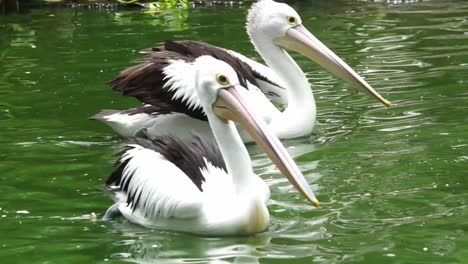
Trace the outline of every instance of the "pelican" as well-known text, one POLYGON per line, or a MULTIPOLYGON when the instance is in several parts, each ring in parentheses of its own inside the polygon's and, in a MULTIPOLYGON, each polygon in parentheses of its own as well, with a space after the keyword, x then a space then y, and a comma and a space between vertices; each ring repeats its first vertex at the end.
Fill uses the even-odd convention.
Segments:
MULTIPOLYGON (((300 52, 353 86, 361 89, 385 105, 390 107, 391 103, 378 94, 372 87, 342 60, 324 45, 303 26, 301 18, 295 10, 288 5, 270 0, 261 0, 253 5, 247 15, 247 32, 255 48, 265 61, 268 67, 252 60, 236 52, 197 41, 168 41, 161 47, 143 51, 146 55, 139 64, 124 71, 116 78, 110 82, 114 90, 126 95, 135 97, 147 105, 126 111, 106 110, 90 118, 105 122, 120 134, 127 137, 137 135, 142 131, 150 137, 161 135, 171 131, 185 137, 186 131, 194 129, 203 134, 210 133, 207 123, 202 122, 207 120, 193 86, 194 71, 188 64, 201 55, 209 55, 226 62, 234 68, 242 85, 246 88, 242 92, 254 109, 267 123, 271 131, 280 138, 287 139, 303 136, 311 133, 316 120, 316 109, 315 100, 307 78, 301 69, 284 49, 300 52), (279 111, 268 99, 288 105, 283 112, 279 111)), ((245 143, 250 140, 244 131, 239 131, 245 143)))
POLYGON ((131 222, 150 228, 165 229, 208 235, 236 235, 257 233, 265 230, 269 223, 269 215, 266 204, 270 195, 268 185, 253 173, 250 157, 234 123, 235 122, 245 129, 293 185, 311 202, 318 207, 319 203, 296 164, 277 138, 272 133, 264 121, 253 113, 250 106, 239 91, 246 88, 241 87, 235 70, 224 62, 208 56, 200 56, 190 64, 194 69, 196 82, 194 87, 207 118, 218 147, 200 137, 195 137, 192 143, 187 143, 172 135, 157 137, 153 139, 135 138, 125 149, 118 162, 118 166, 106 182, 108 190, 113 194, 116 203, 106 211, 104 219, 110 219, 118 215, 122 215, 131 222))

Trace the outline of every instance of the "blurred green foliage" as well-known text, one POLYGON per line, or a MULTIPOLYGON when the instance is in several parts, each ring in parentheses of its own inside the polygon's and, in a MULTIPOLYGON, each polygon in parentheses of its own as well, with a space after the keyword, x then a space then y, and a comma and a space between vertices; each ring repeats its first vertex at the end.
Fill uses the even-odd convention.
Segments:
MULTIPOLYGON (((149 9, 165 9, 172 8, 176 7, 187 8, 190 6, 190 0, 158 0, 160 1, 156 1, 145 3, 145 6, 149 9)), ((124 4, 140 3, 143 1, 139 0, 115 0, 118 2, 124 4)))
POLYGON ((185 9, 189 7, 191 0, 161 0, 157 1, 153 0, 0 0, 0 13, 15 12, 19 12, 24 9, 32 7, 39 7, 47 5, 55 5, 73 4, 88 5, 111 4, 121 5, 123 6, 132 4, 133 5, 141 5, 143 8, 151 10, 158 10, 176 8, 181 8, 185 9))

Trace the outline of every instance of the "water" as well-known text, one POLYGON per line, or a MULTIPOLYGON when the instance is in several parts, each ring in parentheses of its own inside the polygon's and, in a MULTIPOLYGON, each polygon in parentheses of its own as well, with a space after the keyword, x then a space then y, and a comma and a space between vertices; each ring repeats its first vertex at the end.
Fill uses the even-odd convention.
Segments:
POLYGON ((188 10, 170 10, 152 14, 136 10, 43 9, 0 17, 0 256, 3 263, 94 263, 126 261, 172 263, 466 263, 468 256, 467 164, 468 160, 468 3, 463 1, 388 2, 384 3, 321 0, 308 3, 293 3, 309 29, 360 73, 395 106, 389 109, 351 88, 300 55, 293 54, 313 83, 319 111, 317 129, 312 136, 285 142, 318 194, 323 206, 317 210, 306 203, 278 173, 255 146, 249 146, 257 172, 271 186, 272 200, 269 207, 273 220, 268 231, 255 236, 230 238, 202 237, 172 232, 145 229, 123 221, 104 223, 94 219, 93 213, 100 217, 112 201, 98 190, 113 168, 114 154, 122 140, 104 125, 86 119, 103 108, 123 109, 137 105, 136 101, 112 92, 104 83, 140 56, 135 52, 167 39, 196 39, 227 47, 258 59, 242 28, 248 3, 231 7, 199 8, 188 10))

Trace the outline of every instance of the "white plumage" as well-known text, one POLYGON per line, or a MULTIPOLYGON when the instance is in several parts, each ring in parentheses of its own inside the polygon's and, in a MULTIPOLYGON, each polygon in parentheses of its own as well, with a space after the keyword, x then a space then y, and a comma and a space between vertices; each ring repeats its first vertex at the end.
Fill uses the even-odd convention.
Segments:
MULTIPOLYGON (((176 230, 180 231, 205 234, 242 234, 247 232, 242 231, 242 226, 248 227, 248 217, 249 211, 255 211, 243 206, 250 205, 250 201, 242 202, 235 191, 231 177, 222 169, 214 166, 206 160, 206 168, 201 169, 206 181, 202 186, 203 192, 199 190, 184 172, 167 160, 159 153, 144 148, 135 144, 132 149, 125 153, 122 161, 130 160, 124 170, 123 182, 127 181, 130 175, 132 179, 128 187, 128 193, 141 192, 140 202, 138 207, 134 209, 126 202, 128 198, 125 193, 119 193, 120 200, 119 209, 123 216, 133 222, 151 228, 176 230)), ((258 196, 258 200, 250 206, 258 206, 265 210, 263 217, 268 221, 268 212, 264 206, 269 196, 269 188, 256 174, 251 177, 257 177, 255 186, 251 187, 258 196)), ((258 232, 264 230, 254 230, 258 232)))
MULTIPOLYGON (((150 219, 159 218, 168 218, 172 217, 181 218, 192 218, 198 216, 199 212, 202 207, 202 194, 185 174, 177 167, 172 163, 168 161, 161 154, 145 148, 139 145, 128 145, 133 148, 126 151, 121 162, 128 162, 123 172, 122 181, 122 185, 128 184, 128 189, 127 193, 139 193, 141 201, 140 205, 133 213, 128 204, 124 203, 119 207, 122 213, 127 217, 134 215, 143 216, 150 219)), ((126 201, 128 197, 124 196, 126 201)))
POLYGON ((164 88, 174 93, 172 99, 179 99, 186 104, 187 108, 190 110, 197 108, 202 108, 197 94, 195 88, 194 90, 193 84, 195 81, 195 74, 196 70, 192 63, 188 63, 183 60, 169 60, 168 65, 164 68, 163 72, 165 76, 164 79, 166 81, 163 87, 164 88))

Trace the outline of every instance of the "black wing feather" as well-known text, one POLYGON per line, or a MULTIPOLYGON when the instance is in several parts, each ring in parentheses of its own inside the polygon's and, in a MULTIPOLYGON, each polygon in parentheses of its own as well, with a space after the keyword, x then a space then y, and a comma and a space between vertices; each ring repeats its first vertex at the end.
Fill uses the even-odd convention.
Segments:
MULTIPOLYGON (((123 182, 123 173, 130 159, 123 160, 124 153, 133 148, 131 145, 138 145, 159 153, 185 173, 200 191, 203 191, 202 185, 205 180, 201 170, 206 168, 205 158, 214 166, 226 170, 226 166, 219 149, 212 141, 196 135, 192 143, 186 143, 177 137, 171 135, 158 137, 152 140, 140 138, 134 138, 129 141, 127 146, 119 154, 120 158, 117 162, 117 167, 109 177, 106 182, 106 186, 118 186, 123 191, 127 193, 127 203, 134 209, 139 205, 141 192, 129 193, 128 187, 134 175, 129 175, 123 182)), ((154 173, 158 173, 156 169, 154 173)))
POLYGON ((204 55, 208 55, 227 63, 236 71, 241 85, 247 88, 247 81, 258 87, 259 85, 257 80, 260 80, 283 89, 280 85, 258 72, 248 64, 236 57, 232 55, 224 49, 204 42, 188 40, 184 40, 182 41, 166 41, 164 47, 165 49, 180 53, 185 56, 196 58, 204 55))
POLYGON ((174 52, 161 49, 156 49, 145 57, 141 59, 139 64, 129 68, 120 73, 116 78, 108 82, 112 87, 114 91, 118 91, 124 95, 134 97, 146 104, 149 104, 157 108, 159 113, 171 113, 173 112, 184 113, 194 118, 205 120, 207 119, 201 108, 189 109, 185 103, 179 99, 173 99, 174 92, 168 90, 163 88, 166 82, 163 71, 165 67, 169 65, 169 60, 175 60, 182 59, 188 62, 192 62, 194 58, 183 56, 174 52))
MULTIPOLYGON (((187 107, 186 103, 179 99, 173 99, 174 92, 163 88, 167 80, 165 79, 164 68, 169 65, 171 60, 182 60, 188 63, 192 62, 197 58, 204 55, 208 55, 227 63, 234 69, 238 76, 241 85, 247 88, 247 81, 254 85, 258 86, 257 79, 265 81, 269 81, 265 77, 256 72, 246 63, 228 53, 226 50, 203 42, 184 40, 182 41, 166 41, 164 46, 155 48, 146 49, 141 52, 146 55, 138 61, 138 64, 123 71, 114 79, 108 82, 112 86, 113 90, 121 93, 126 96, 134 97, 146 104, 152 105, 158 108, 158 112, 163 113, 169 113, 173 112, 184 113, 194 118, 203 120, 207 120, 206 116, 200 107, 194 109, 187 107)), ((279 85, 269 82, 275 85, 279 85)))
POLYGON ((197 58, 204 55, 207 55, 223 61, 229 64, 235 71, 239 79, 241 85, 248 89, 246 80, 247 81, 254 85, 259 86, 256 80, 253 72, 250 66, 229 54, 228 52, 221 48, 203 42, 195 41, 183 40, 185 41, 166 41, 164 48, 178 53, 188 57, 197 58))

